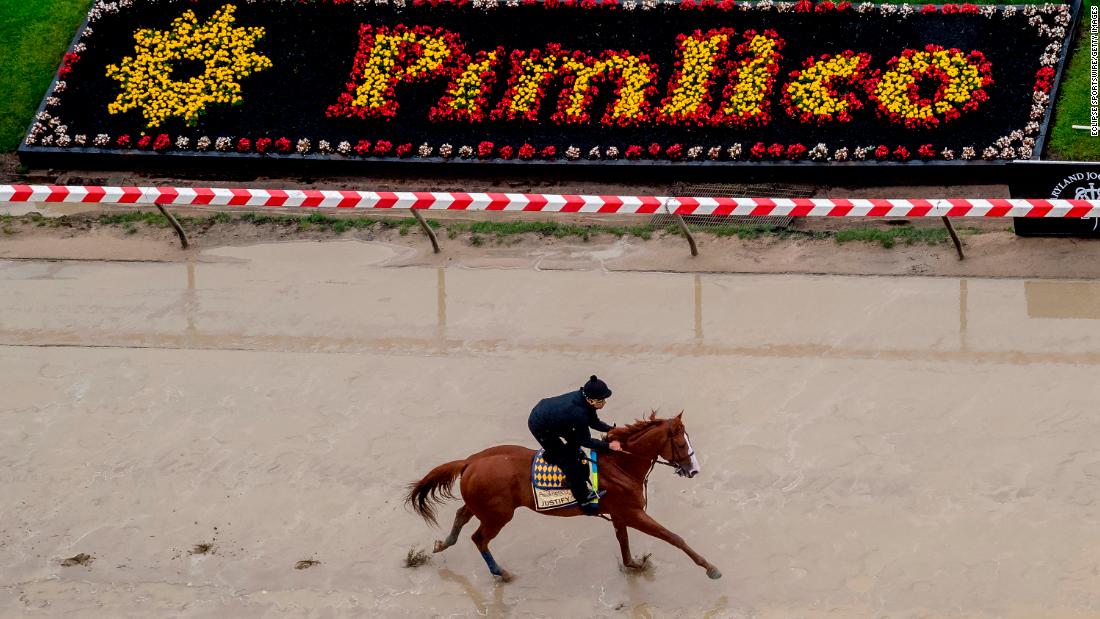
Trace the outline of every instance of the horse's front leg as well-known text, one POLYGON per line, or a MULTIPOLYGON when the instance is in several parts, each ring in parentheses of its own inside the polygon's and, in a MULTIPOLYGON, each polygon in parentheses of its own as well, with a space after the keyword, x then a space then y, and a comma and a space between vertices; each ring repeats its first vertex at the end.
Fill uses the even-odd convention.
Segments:
POLYGON ((618 518, 614 518, 613 523, 615 534, 620 546, 623 564, 627 569, 641 569, 642 565, 634 561, 629 545, 628 532, 627 526, 618 518))
POLYGON ((698 565, 705 568, 710 579, 717 579, 721 577, 721 572, 704 558, 687 545, 683 538, 667 529, 643 511, 637 511, 631 515, 629 526, 649 535, 665 541, 681 549, 698 565))

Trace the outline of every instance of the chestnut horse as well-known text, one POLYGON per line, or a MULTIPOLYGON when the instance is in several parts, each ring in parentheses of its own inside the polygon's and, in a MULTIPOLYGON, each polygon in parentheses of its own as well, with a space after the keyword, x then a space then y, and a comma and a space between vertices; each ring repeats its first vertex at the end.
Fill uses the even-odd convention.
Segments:
MULTIPOLYGON (((463 504, 457 511, 451 531, 444 541, 436 541, 434 551, 438 553, 455 544, 462 527, 474 516, 481 522, 471 538, 485 560, 491 573, 507 582, 512 576, 498 566, 488 548, 489 543, 513 517, 516 509, 522 506, 535 511, 532 487, 531 466, 535 451, 521 446, 505 445, 490 448, 466 458, 437 466, 422 479, 410 484, 406 503, 429 524, 438 526, 435 509, 446 498, 454 499, 451 486, 461 476, 460 488, 463 504)), ((654 412, 649 418, 609 432, 608 439, 620 441, 623 451, 600 454, 598 461, 600 488, 608 493, 600 500, 600 515, 612 522, 621 551, 624 566, 633 569, 642 567, 630 554, 627 526, 667 542, 681 549, 714 580, 721 577, 720 571, 687 545, 681 537, 667 529, 647 514, 645 489, 648 475, 661 457, 682 476, 692 478, 699 472, 699 467, 681 419, 682 413, 671 419, 659 419, 654 412)), ((583 514, 577 506, 540 512, 540 514, 570 517, 583 514)))

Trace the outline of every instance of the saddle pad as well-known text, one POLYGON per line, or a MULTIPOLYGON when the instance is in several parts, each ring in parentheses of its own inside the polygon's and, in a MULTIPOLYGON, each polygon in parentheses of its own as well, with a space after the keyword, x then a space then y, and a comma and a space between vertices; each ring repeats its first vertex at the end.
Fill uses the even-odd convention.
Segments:
MULTIPOLYGON (((544 450, 540 449, 536 453, 532 462, 532 487, 537 511, 542 511, 573 506, 577 504, 567 484, 564 474, 558 466, 550 464, 543 459, 544 450)), ((596 457, 596 452, 587 454, 590 459, 590 477, 593 489, 598 492, 598 479, 596 457)))

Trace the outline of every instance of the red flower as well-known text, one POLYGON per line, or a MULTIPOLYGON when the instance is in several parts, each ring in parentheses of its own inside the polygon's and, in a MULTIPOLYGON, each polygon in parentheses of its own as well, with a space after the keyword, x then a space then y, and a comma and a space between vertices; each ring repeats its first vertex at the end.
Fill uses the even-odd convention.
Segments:
POLYGON ((683 148, 681 144, 675 143, 668 147, 665 152, 666 156, 671 160, 680 160, 683 156, 683 148))
POLYGON ((813 9, 813 4, 808 0, 799 0, 795 5, 793 10, 796 12, 811 12, 813 9))
POLYGON ((361 156, 366 156, 370 153, 372 145, 371 141, 367 140, 361 140, 355 145, 354 149, 357 154, 361 156))
POLYGON ((124 148, 131 148, 131 138, 128 134, 124 134, 117 137, 116 143, 119 147, 124 148))
POLYGON ((624 154, 626 158, 634 160, 638 159, 642 156, 643 150, 640 145, 629 145, 624 154))
POLYGON ((518 155, 520 159, 525 160, 529 160, 534 157, 536 152, 534 147, 530 143, 525 143, 519 148, 518 155))
POLYGON ((514 148, 509 145, 504 145, 499 148, 499 156, 503 159, 511 159, 514 155, 514 148))
POLYGON ((143 149, 147 149, 151 146, 152 142, 152 136, 148 135, 144 135, 139 139, 137 143, 137 147, 143 149))
POLYGON ((380 140, 375 143, 374 147, 373 152, 376 156, 383 156, 388 154, 393 150, 393 145, 391 142, 384 140, 380 140))
POLYGON ((283 153, 291 152, 292 144, 288 139, 284 137, 280 137, 274 144, 277 151, 283 153))
POLYGON ((73 53, 66 53, 63 57, 61 65, 58 70, 58 78, 66 78, 73 70, 73 65, 77 63, 80 59, 80 55, 73 53))
POLYGON ((154 150, 159 151, 163 151, 168 149, 172 144, 171 138, 166 134, 159 134, 153 143, 154 150))
POLYGON ((765 143, 761 142, 756 142, 751 148, 749 152, 750 156, 755 159, 762 159, 767 153, 767 147, 765 143))
POLYGON ((781 144, 777 143, 773 143, 773 144, 767 147, 767 153, 771 158, 775 159, 779 159, 783 157, 787 149, 781 144))
POLYGON ((806 154, 808 149, 803 145, 799 143, 792 144, 787 147, 786 158, 792 160, 798 160, 803 158, 806 154))
POLYGON ((910 154, 908 150, 904 147, 899 145, 893 152, 894 159, 901 161, 905 161, 910 158, 910 154))
POLYGON ((240 138, 237 145, 237 151, 241 153, 249 152, 252 148, 252 141, 247 138, 240 138))
POLYGON ((552 159, 556 158, 556 147, 552 145, 548 145, 539 151, 539 156, 544 159, 552 159))
POLYGON ((1048 93, 1052 87, 1055 71, 1053 67, 1042 67, 1037 72, 1033 90, 1048 93))
POLYGON ((928 4, 921 8, 921 14, 928 14, 937 12, 937 6, 932 4, 928 4))
POLYGON ((479 158, 484 159, 489 158, 492 154, 495 148, 494 142, 488 141, 483 141, 478 144, 477 151, 479 158))
POLYGON ((412 143, 406 143, 399 145, 396 149, 396 153, 400 158, 405 158, 411 155, 413 148, 412 143))
POLYGON ((262 154, 267 152, 271 148, 272 144, 272 139, 264 137, 257 140, 255 144, 255 149, 257 152, 262 154))
POLYGON ((976 14, 980 13, 979 8, 976 4, 967 3, 962 4, 960 9, 960 13, 969 14, 976 14))
POLYGON ((817 12, 822 13, 829 11, 835 10, 836 6, 834 3, 829 0, 825 0, 818 3, 813 9, 817 12))
POLYGON ((648 154, 655 159, 659 157, 661 153, 661 146, 657 143, 651 143, 647 150, 648 154))
POLYGON ((884 145, 880 145, 875 149, 874 154, 877 159, 883 160, 889 157, 890 151, 888 147, 884 145))
POLYGON ((936 157, 936 152, 932 144, 924 144, 919 147, 918 152, 921 159, 932 159, 936 157))

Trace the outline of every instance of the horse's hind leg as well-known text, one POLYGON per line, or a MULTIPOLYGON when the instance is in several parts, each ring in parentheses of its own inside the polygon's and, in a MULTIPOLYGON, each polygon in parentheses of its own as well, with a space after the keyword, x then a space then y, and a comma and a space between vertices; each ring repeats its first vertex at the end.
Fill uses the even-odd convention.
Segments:
POLYGON ((472 518, 473 514, 471 510, 464 504, 456 512, 455 519, 451 531, 445 540, 436 540, 433 552, 438 553, 454 545, 464 525, 472 518))
POLYGON ((477 547, 492 574, 501 578, 505 582, 512 581, 512 575, 498 566, 488 547, 489 543, 512 518, 513 513, 499 513, 483 516, 479 515, 480 525, 471 537, 477 547))

